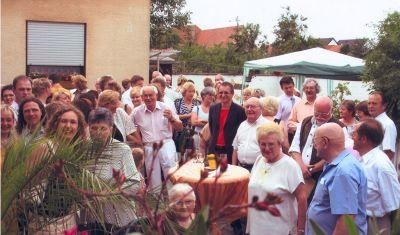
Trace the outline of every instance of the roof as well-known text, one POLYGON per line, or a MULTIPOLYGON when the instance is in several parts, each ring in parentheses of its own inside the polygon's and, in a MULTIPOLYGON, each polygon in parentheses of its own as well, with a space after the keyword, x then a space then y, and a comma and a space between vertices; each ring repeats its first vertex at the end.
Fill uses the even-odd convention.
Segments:
POLYGON ((324 48, 331 51, 340 53, 341 49, 341 45, 326 45, 328 46, 324 46, 324 48))
POLYGON ((318 38, 319 42, 323 45, 322 46, 332 45, 330 44, 333 40, 334 44, 338 45, 336 44, 338 44, 336 40, 332 37, 328 37, 330 38, 318 38))
POLYGON ((220 28, 209 29, 201 30, 198 26, 194 25, 190 25, 184 30, 178 30, 176 31, 182 40, 185 41, 191 40, 195 43, 209 48, 214 46, 219 45, 226 46, 230 42, 234 41, 229 37, 234 34, 238 26, 233 26, 220 28))
POLYGON ((220 44, 224 46, 226 46, 229 42, 233 42, 233 40, 229 37, 235 33, 237 29, 237 26, 230 26, 232 27, 217 28, 213 29, 209 29, 200 31, 196 41, 198 45, 202 45, 206 47, 213 47, 214 45, 218 45, 220 44))

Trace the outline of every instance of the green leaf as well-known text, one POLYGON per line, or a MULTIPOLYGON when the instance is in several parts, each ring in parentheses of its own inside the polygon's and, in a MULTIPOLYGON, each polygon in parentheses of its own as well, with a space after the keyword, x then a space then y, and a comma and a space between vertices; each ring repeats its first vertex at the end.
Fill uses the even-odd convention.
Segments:
POLYGON ((325 235, 325 233, 321 228, 315 221, 311 220, 310 219, 311 226, 313 230, 316 235, 325 235))

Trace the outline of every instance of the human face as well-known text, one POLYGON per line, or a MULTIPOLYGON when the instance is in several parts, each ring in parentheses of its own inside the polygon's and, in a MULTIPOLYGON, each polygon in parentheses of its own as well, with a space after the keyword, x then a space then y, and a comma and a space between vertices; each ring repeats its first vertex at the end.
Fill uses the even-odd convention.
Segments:
POLYGON ((244 102, 248 100, 251 96, 251 93, 245 92, 242 93, 243 100, 244 102))
POLYGON ((208 104, 210 104, 214 102, 215 98, 216 97, 212 94, 205 94, 207 95, 203 96, 202 101, 208 104))
POLYGON ((116 111, 119 106, 119 101, 117 100, 111 100, 111 101, 103 106, 108 109, 113 113, 116 113, 116 111))
POLYGON ((15 96, 13 90, 5 90, 3 91, 3 95, 2 99, 5 104, 10 105, 12 104, 15 99, 15 96))
POLYGON ((248 122, 253 123, 258 119, 261 114, 261 107, 259 102, 255 98, 251 98, 245 103, 244 107, 248 122))
POLYGON ((223 76, 219 74, 218 73, 215 77, 215 84, 221 84, 224 80, 223 76))
POLYGON ((72 111, 69 111, 61 115, 57 128, 57 132, 62 135, 63 138, 67 140, 72 140, 74 136, 78 133, 79 124, 78 119, 78 117, 76 113, 72 111))
POLYGON ((331 119, 332 115, 332 113, 331 108, 327 105, 315 105, 314 108, 314 117, 318 126, 322 125, 322 124, 326 123, 331 119))
POLYGON ((290 83, 288 84, 283 83, 281 88, 286 95, 291 97, 292 95, 293 97, 294 91, 294 85, 290 83))
POLYGON ((13 112, 9 110, 6 110, 1 113, 1 134, 2 136, 6 136, 10 135, 11 132, 15 126, 15 121, 13 112))
POLYGON ((357 110, 356 111, 356 116, 357 116, 359 121, 361 122, 365 120, 365 119, 369 117, 369 116, 364 113, 363 111, 357 110))
POLYGON ((112 127, 107 124, 103 122, 98 122, 89 125, 89 132, 92 139, 95 140, 102 142, 104 142, 108 140, 108 139, 111 135, 112 131, 112 127))
POLYGON ((142 103, 142 97, 138 94, 133 94, 135 95, 131 95, 132 105, 133 103, 134 107, 140 106, 142 103))
POLYGON ((166 83, 169 87, 170 86, 172 81, 171 76, 167 76, 167 74, 165 77, 166 83))
POLYGON ((16 84, 16 86, 14 90, 13 90, 16 97, 16 100, 18 103, 27 98, 33 96, 32 93, 32 86, 31 82, 27 79, 20 79, 16 84))
POLYGON ((175 202, 172 206, 173 211, 176 217, 180 220, 185 220, 189 218, 194 212, 195 206, 195 199, 191 194, 187 195, 184 193, 179 193, 171 199, 173 200, 171 201, 175 202))
POLYGON ((305 85, 303 89, 303 91, 304 91, 306 95, 306 99, 309 100, 310 100, 314 101, 316 98, 316 93, 317 95, 316 88, 316 83, 314 82, 310 82, 306 84, 305 85))
POLYGON ((218 90, 218 95, 219 99, 222 104, 228 104, 232 102, 233 95, 230 87, 229 86, 225 86, 221 85, 218 90))
POLYGON ((152 110, 153 109, 155 108, 156 103, 157 99, 157 95, 155 91, 151 88, 149 87, 147 87, 143 89, 142 94, 142 99, 144 102, 147 108, 152 110))
POLYGON ((360 148, 363 144, 362 142, 361 144, 361 139, 359 135, 358 134, 358 130, 359 126, 357 124, 354 130, 351 135, 352 138, 354 143, 353 145, 353 149, 357 150, 358 152, 360 149, 360 148))
POLYGON ((349 118, 353 117, 350 115, 352 115, 350 111, 343 105, 341 105, 339 109, 340 117, 343 118, 349 118))
POLYGON ((32 101, 25 103, 25 105, 23 107, 23 115, 28 127, 33 128, 34 128, 40 123, 41 119, 42 113, 38 104, 32 101))
POLYGON ((194 88, 190 88, 186 90, 185 93, 185 98, 189 99, 193 99, 195 93, 195 89, 194 88))
POLYGON ((62 103, 70 104, 71 102, 71 100, 69 96, 65 94, 62 93, 61 95, 60 93, 57 99, 57 101, 64 102, 62 103))
POLYGON ((278 139, 278 136, 274 133, 270 133, 272 134, 265 135, 260 137, 258 141, 259 146, 262 154, 263 156, 267 161, 267 162, 272 163, 278 161, 282 156, 282 150, 281 145, 278 139))
POLYGON ((371 116, 375 118, 376 117, 385 111, 386 107, 387 106, 382 103, 382 97, 378 94, 373 94, 369 96, 368 103, 368 109, 371 116))

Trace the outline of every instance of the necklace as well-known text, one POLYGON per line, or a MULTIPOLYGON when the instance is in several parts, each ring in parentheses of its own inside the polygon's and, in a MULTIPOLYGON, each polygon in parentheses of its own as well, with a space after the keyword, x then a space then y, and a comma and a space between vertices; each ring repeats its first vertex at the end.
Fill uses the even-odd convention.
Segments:
POLYGON ((264 170, 264 174, 268 174, 271 170, 271 168, 274 166, 271 164, 266 163, 263 170, 264 170))

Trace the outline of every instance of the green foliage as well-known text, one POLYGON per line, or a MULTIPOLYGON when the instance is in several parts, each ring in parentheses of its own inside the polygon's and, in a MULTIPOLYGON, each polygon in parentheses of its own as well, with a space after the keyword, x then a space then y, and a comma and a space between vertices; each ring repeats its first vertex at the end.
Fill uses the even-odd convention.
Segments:
POLYGON ((348 96, 352 94, 351 93, 348 87, 349 82, 345 82, 343 83, 338 83, 337 87, 335 87, 335 89, 331 91, 330 96, 333 102, 333 115, 335 118, 339 118, 340 116, 339 110, 340 106, 344 99, 344 96, 348 96))
POLYGON ((264 57, 266 45, 265 38, 257 43, 257 41, 260 35, 259 25, 248 24, 244 27, 238 27, 236 32, 231 37, 234 41, 234 43, 230 43, 225 47, 221 45, 216 45, 210 48, 206 48, 202 46, 190 43, 190 42, 180 46, 179 49, 181 52, 178 56, 179 63, 174 65, 176 73, 220 73, 241 74, 243 69, 243 65, 245 61, 264 57))
POLYGON ((387 18, 381 22, 378 27, 378 37, 377 41, 368 54, 366 58, 365 69, 362 77, 363 81, 369 82, 373 82, 373 89, 382 91, 386 96, 389 102, 387 112, 389 116, 393 119, 398 129, 400 125, 400 84, 399 80, 400 76, 400 14, 398 11, 388 14, 387 18))
POLYGON ((306 36, 306 31, 308 27, 305 22, 308 18, 295 14, 291 14, 290 7, 286 7, 284 12, 281 16, 277 24, 274 28, 274 33, 276 37, 275 41, 272 43, 273 49, 273 55, 279 55, 291 52, 298 51, 314 47, 320 45, 317 40, 306 36))
POLYGON ((150 17, 150 47, 153 48, 163 49, 166 48, 175 47, 179 42, 179 38, 177 34, 173 32, 173 28, 182 28, 190 22, 190 12, 184 12, 183 9, 186 4, 186 0, 151 0, 150 17))

